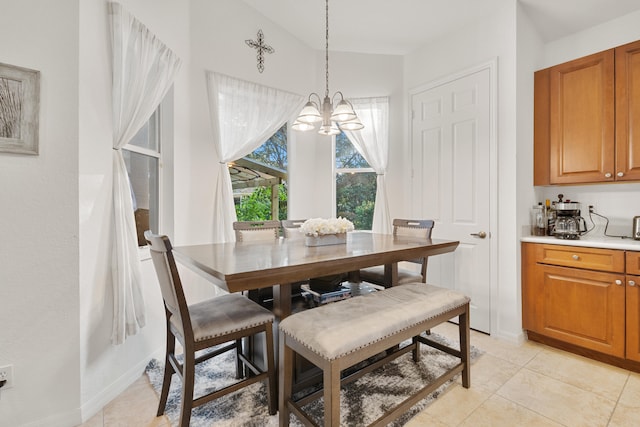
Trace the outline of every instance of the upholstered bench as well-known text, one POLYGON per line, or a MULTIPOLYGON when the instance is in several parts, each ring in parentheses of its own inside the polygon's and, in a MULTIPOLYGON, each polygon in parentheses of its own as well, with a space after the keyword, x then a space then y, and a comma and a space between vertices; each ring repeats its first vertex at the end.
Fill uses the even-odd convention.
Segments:
POLYGON ((403 354, 412 351, 414 360, 418 362, 420 343, 432 346, 460 358, 460 362, 429 384, 384 414, 370 425, 386 425, 454 376, 462 371, 462 383, 465 388, 470 387, 469 362, 469 298, 458 292, 423 283, 410 283, 290 315, 280 323, 279 412, 280 426, 289 426, 289 413, 293 413, 307 425, 317 425, 303 409, 306 404, 324 396, 324 426, 340 426, 340 385, 353 380, 403 354), (292 397, 293 383, 294 351, 323 370, 323 389, 298 399, 292 397), (460 351, 433 341, 420 334, 456 316, 459 317, 460 351), (341 379, 341 374, 344 370, 377 355, 382 355, 377 361, 341 379), (402 344, 411 338, 411 344, 402 344))

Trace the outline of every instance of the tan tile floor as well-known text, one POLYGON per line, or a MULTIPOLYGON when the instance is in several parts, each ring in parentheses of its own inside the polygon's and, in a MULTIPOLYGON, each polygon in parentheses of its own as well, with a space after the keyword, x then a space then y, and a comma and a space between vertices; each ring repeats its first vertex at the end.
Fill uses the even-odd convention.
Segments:
MULTIPOLYGON (((435 426, 493 427, 534 426, 611 426, 640 426, 640 374, 634 373, 531 342, 515 345, 472 331, 471 343, 485 352, 471 367, 471 389, 463 389, 459 380, 432 404, 410 421, 406 427, 435 426)), ((167 417, 155 417, 158 399, 144 374, 138 381, 81 427, 170 427, 167 417)), ((433 329, 438 333, 455 339, 458 327, 451 324, 445 324, 433 329)))

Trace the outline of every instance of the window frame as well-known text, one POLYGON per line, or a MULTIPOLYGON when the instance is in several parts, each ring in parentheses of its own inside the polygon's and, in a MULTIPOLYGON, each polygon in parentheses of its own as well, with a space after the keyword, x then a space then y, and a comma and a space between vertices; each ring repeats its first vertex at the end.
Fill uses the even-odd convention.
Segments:
MULTIPOLYGON (((332 142, 332 165, 333 169, 332 192, 332 199, 334 215, 337 215, 337 179, 339 174, 371 173, 376 174, 376 171, 372 167, 346 168, 338 168, 336 165, 337 156, 336 158, 337 139, 338 135, 331 136, 332 142)), ((353 147, 353 149, 357 151, 357 149, 344 133, 343 131, 344 137, 353 147)), ((375 195, 374 197, 374 206, 375 204, 375 195)), ((364 157, 360 154, 365 161, 364 157)))
MULTIPOLYGON (((173 123, 173 86, 167 93, 149 120, 155 119, 155 123, 149 131, 155 134, 158 149, 155 150, 131 144, 125 144, 122 149, 134 153, 157 159, 157 208, 158 234, 173 235, 173 220, 172 208, 173 196, 173 134, 174 130, 173 123)), ((150 258, 148 245, 138 247, 141 261, 150 258)))

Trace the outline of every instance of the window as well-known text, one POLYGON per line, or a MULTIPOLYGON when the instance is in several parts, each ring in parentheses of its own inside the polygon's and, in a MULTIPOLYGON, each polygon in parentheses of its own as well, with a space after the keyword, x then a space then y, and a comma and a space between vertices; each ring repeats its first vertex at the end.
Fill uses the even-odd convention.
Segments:
POLYGON ((236 213, 239 221, 251 221, 275 219, 287 219, 287 128, 286 123, 271 137, 262 145, 245 157, 229 165, 229 172, 231 176, 236 213))
POLYGON ((143 231, 150 230, 157 234, 159 230, 159 217, 160 205, 159 201, 160 189, 160 181, 159 174, 161 155, 160 132, 160 106, 144 126, 138 132, 128 144, 124 146, 122 151, 130 180, 134 212, 139 246, 146 246, 143 231))
POLYGON ((376 174, 359 152, 355 148, 344 133, 340 133, 335 139, 336 195, 336 216, 341 216, 353 222, 356 229, 363 230, 371 230, 372 226, 376 192, 376 174))

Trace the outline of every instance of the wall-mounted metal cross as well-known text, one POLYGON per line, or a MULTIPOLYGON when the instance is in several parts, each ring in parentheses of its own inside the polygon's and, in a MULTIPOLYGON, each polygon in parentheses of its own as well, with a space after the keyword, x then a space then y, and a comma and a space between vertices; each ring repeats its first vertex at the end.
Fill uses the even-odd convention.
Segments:
POLYGON ((264 52, 269 53, 274 53, 275 51, 272 47, 264 43, 264 36, 262 30, 260 29, 257 34, 257 40, 245 40, 245 43, 252 48, 257 49, 257 67, 260 73, 262 73, 264 69, 264 52))

